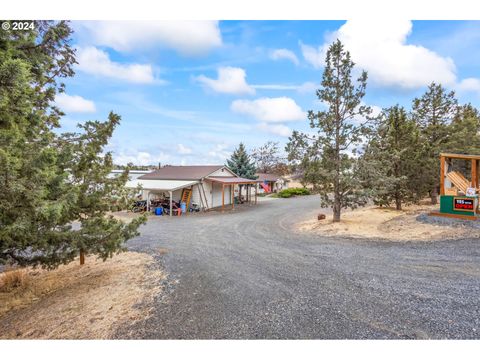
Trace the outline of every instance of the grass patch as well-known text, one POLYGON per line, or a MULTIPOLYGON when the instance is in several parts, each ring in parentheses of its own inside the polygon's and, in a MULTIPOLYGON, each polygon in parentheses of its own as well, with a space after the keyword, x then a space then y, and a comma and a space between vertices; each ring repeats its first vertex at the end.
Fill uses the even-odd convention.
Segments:
POLYGON ((28 338, 33 339, 110 339, 120 325, 132 323, 148 316, 153 297, 161 291, 160 282, 165 276, 157 267, 151 255, 133 252, 123 252, 104 262, 92 256, 87 257, 85 265, 80 266, 77 261, 50 271, 39 269, 27 268, 8 271, 0 275, 0 339, 28 338))

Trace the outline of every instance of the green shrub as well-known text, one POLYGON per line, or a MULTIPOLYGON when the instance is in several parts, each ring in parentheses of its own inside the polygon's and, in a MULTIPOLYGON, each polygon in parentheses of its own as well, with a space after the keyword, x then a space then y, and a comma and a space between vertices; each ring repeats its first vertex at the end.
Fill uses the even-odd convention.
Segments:
POLYGON ((304 188, 289 188, 283 190, 278 193, 278 197, 285 198, 289 198, 293 196, 310 195, 310 191, 308 189, 304 188))

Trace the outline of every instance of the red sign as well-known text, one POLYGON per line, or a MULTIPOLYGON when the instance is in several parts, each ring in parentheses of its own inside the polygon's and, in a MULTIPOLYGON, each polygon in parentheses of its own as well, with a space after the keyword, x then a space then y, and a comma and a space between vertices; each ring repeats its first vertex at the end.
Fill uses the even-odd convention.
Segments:
POLYGON ((474 199, 472 198, 454 198, 454 210, 461 211, 474 211, 474 199))

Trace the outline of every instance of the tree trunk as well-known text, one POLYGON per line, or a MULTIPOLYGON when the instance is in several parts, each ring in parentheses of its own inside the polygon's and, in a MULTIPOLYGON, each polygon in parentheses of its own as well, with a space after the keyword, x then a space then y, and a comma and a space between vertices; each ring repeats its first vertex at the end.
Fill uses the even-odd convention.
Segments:
POLYGON ((340 222, 341 216, 341 207, 340 198, 338 194, 335 194, 334 196, 333 215, 333 222, 340 222))
POLYGON ((437 199, 438 193, 436 185, 431 191, 430 194, 431 199, 431 203, 432 205, 436 205, 437 203, 437 199))
POLYGON ((402 210, 402 205, 400 197, 396 196, 395 203, 396 201, 396 210, 402 210))

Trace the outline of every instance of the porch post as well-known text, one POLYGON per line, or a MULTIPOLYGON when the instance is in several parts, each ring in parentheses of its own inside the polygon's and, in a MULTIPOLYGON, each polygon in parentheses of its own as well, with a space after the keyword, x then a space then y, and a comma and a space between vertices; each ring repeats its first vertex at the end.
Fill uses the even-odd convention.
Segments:
MULTIPOLYGON (((222 211, 224 211, 224 194, 225 196, 224 191, 224 184, 222 184, 222 211)), ((212 186, 213 188, 213 183, 212 186)))
POLYGON ((442 156, 440 158, 440 195, 445 195, 445 158, 446 157, 442 156))
POLYGON ((257 204, 257 200, 258 188, 258 183, 256 183, 255 186, 255 205, 257 204))
POLYGON ((170 198, 169 203, 170 210, 169 215, 170 216, 172 216, 173 206, 173 192, 171 191, 169 191, 170 198))
POLYGON ((150 196, 151 192, 149 191, 148 190, 147 197, 147 212, 151 211, 150 210, 150 196))
POLYGON ((232 184, 231 187, 231 195, 232 211, 234 208, 234 184, 232 184))

